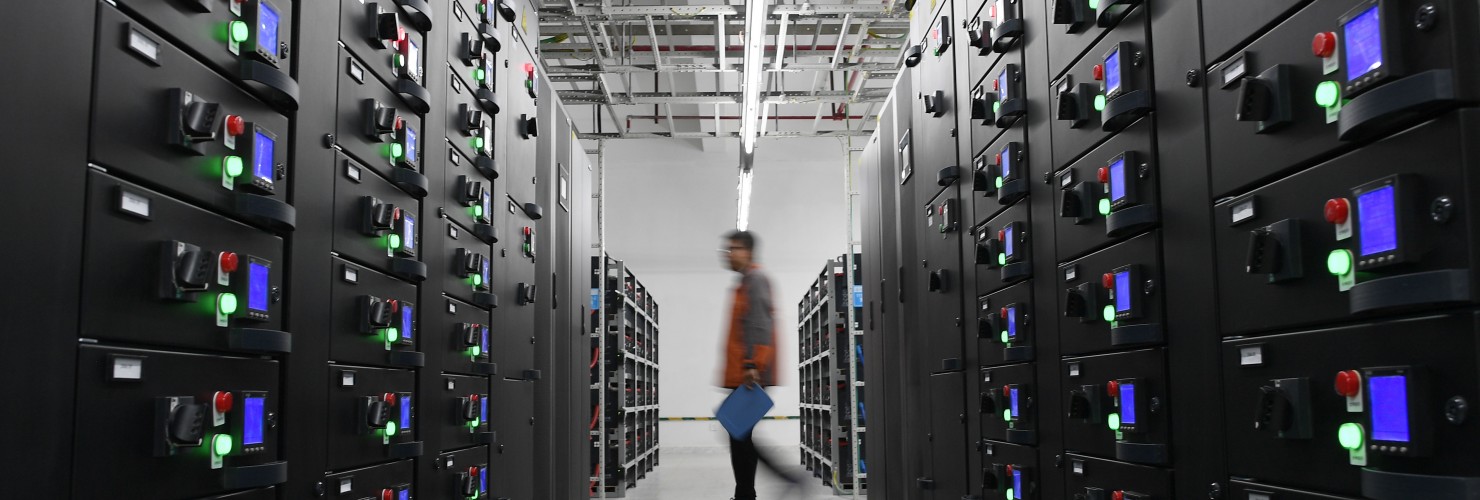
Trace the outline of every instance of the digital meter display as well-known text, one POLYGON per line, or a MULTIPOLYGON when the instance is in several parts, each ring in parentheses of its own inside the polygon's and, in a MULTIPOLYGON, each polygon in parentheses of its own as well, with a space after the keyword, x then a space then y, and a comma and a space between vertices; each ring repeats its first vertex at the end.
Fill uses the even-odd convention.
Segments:
POLYGON ((1014 468, 1013 475, 1013 495, 1014 499, 1022 499, 1022 493, 1023 489, 1022 482, 1022 470, 1018 468, 1014 468))
POLYGON ((405 130, 405 139, 406 161, 409 162, 417 162, 417 135, 416 130, 408 126, 405 130))
POLYGON ((408 37, 406 41, 407 42, 406 59, 406 70, 408 74, 416 78, 421 76, 420 70, 419 53, 419 48, 415 42, 408 37))
POLYGON ((1121 400, 1121 420, 1122 424, 1126 424, 1133 425, 1137 423, 1135 391, 1136 391, 1135 384, 1129 383, 1120 383, 1119 389, 1121 400))
POLYGON ((265 396, 249 396, 245 398, 242 441, 244 446, 259 445, 264 442, 264 420, 265 396))
POLYGON ((489 334, 489 328, 483 325, 481 333, 481 348, 482 352, 487 353, 489 350, 490 337, 489 334))
POLYGON ((1344 50, 1348 81, 1355 80, 1372 71, 1379 69, 1383 64, 1383 47, 1378 5, 1374 5, 1369 9, 1353 18, 1344 25, 1344 50))
POLYGON ((403 229, 402 233, 402 245, 408 250, 415 250, 415 228, 416 222, 415 217, 408 212, 403 211, 402 214, 403 229))
POLYGON ((1404 375, 1372 376, 1369 381, 1369 388, 1372 407, 1371 415, 1372 423, 1372 438, 1377 441, 1398 442, 1410 442, 1407 390, 1407 377, 1404 375))
POLYGON ((999 168, 1000 166, 1001 175, 1004 179, 1008 179, 1012 178, 1012 157, 1010 148, 1005 148, 1000 154, 1001 158, 999 168))
POLYGON ((404 489, 399 491, 398 496, 398 500, 410 500, 410 493, 409 489, 404 489))
POLYGON ((1010 414, 1013 418, 1017 418, 1019 415, 1019 390, 1016 386, 1010 389, 1010 414))
POLYGON ((1017 325, 1016 320, 1017 312, 1016 307, 1009 307, 1007 310, 1007 330, 1009 338, 1016 338, 1017 334, 1017 325))
POLYGON ((488 397, 485 395, 479 398, 480 402, 480 422, 488 422, 488 397))
POLYGON ((479 467, 480 492, 483 492, 487 490, 487 467, 479 467))
POLYGON ((1358 207, 1360 252, 1363 257, 1385 252, 1396 250, 1398 245, 1397 228, 1397 215, 1395 211, 1395 187, 1390 184, 1358 195, 1358 207))
POLYGON ((1122 157, 1116 159, 1109 167, 1110 192, 1112 202, 1122 200, 1126 195, 1125 159, 1122 157))
POLYGON ((268 311, 269 293, 269 273, 270 269, 267 265, 257 262, 248 262, 248 309, 264 312, 268 311))
POLYGON ((1000 73, 997 81, 1000 94, 999 101, 1006 101, 1011 99, 1008 72, 1005 70, 1000 73))
POLYGON ((403 302, 400 307, 401 313, 401 334, 403 339, 410 342, 412 339, 414 324, 414 306, 403 302))
POLYGON ((1005 255, 1010 256, 1014 255, 1015 252, 1014 247, 1014 230, 1013 225, 1009 225, 1004 228, 1004 235, 1005 255))
POLYGON ((273 171, 275 148, 275 140, 270 136, 261 131, 255 131, 253 145, 253 174, 255 178, 266 180, 270 182, 274 179, 273 171))
POLYGON ((1120 50, 1117 49, 1109 54, 1106 58, 1103 72, 1106 80, 1106 95, 1111 94, 1117 91, 1121 88, 1121 74, 1120 70, 1121 64, 1121 57, 1120 50))
POLYGON ((400 409, 400 414, 399 425, 401 430, 410 431, 412 424, 412 412, 413 396, 404 394, 399 397, 400 409))
POLYGON ((1129 270, 1116 273, 1114 278, 1115 286, 1115 308, 1117 313, 1130 311, 1132 307, 1131 300, 1132 281, 1129 270))
POLYGON ((278 54, 278 31, 280 20, 278 12, 270 5, 265 2, 259 2, 257 42, 259 49, 269 54, 278 54))

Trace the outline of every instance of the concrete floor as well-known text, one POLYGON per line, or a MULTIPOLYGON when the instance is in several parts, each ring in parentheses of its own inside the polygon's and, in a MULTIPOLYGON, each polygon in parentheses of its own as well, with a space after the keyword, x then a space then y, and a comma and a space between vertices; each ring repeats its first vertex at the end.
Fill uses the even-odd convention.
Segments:
MULTIPOLYGON (((734 482, 727 448, 691 448, 687 449, 662 450, 660 463, 643 479, 638 481, 637 487, 627 491, 626 500, 727 500, 733 495, 734 482)), ((846 497, 834 495, 831 488, 823 484, 820 478, 816 478, 800 464, 800 449, 792 447, 770 449, 768 456, 790 472, 805 479, 798 490, 785 497, 787 484, 762 466, 757 475, 758 500, 852 500, 852 495, 846 497)))

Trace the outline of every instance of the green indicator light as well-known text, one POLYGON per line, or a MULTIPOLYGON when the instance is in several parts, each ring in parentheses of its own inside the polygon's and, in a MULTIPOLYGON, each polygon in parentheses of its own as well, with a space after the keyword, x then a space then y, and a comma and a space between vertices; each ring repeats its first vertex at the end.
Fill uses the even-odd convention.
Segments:
POLYGON ((1315 99, 1317 104, 1323 107, 1331 107, 1337 103, 1340 95, 1340 87, 1335 81, 1322 81, 1316 88, 1315 99))
POLYGON ((244 161, 240 156, 228 155, 223 158, 223 171, 226 176, 234 178, 240 176, 244 170, 244 161))
POLYGON ((404 153, 404 148, 401 143, 396 143, 391 146, 391 156, 394 158, 401 158, 404 153))
POLYGON ((481 14, 485 12, 486 8, 485 4, 479 3, 476 8, 477 11, 481 14))
POLYGON ((480 424, 480 419, 476 418, 474 418, 469 424, 470 427, 478 427, 480 424))
POLYGON ((1333 275, 1338 276, 1342 276, 1351 272, 1353 258, 1351 252, 1345 249, 1337 249, 1330 252, 1326 260, 1327 270, 1333 275))
POLYGON ((1001 176, 995 178, 995 187, 999 189, 1004 185, 1004 180, 1001 176))
POLYGON ((389 249, 398 249, 402 246, 401 236, 397 234, 390 234, 385 238, 389 249))
POLYGON ((400 53, 394 55, 394 64, 397 66, 405 66, 404 58, 400 53))
POLYGON ((468 349, 470 355, 475 357, 481 355, 481 346, 473 346, 468 349))
POLYGON ((1360 424, 1352 423, 1344 423, 1339 427, 1338 434, 1339 442, 1343 448, 1354 451, 1359 449, 1363 446, 1364 436, 1364 431, 1360 424))
POLYGON ((1004 409, 1002 416, 1004 421, 1011 421, 1011 413, 1010 409, 1004 409))
POLYGON ((1102 315, 1105 321, 1110 322, 1114 322, 1116 313, 1114 305, 1106 305, 1103 309, 1102 315))
POLYGON ((1000 336, 1002 343, 1008 343, 1009 339, 1008 332, 1004 331, 1003 331, 1000 336))
POLYGON ((386 436, 394 435, 394 434, 398 433, 398 426, 395 420, 388 420, 384 431, 386 436))
POLYGON ((473 216, 476 217, 481 218, 484 214, 482 205, 475 205, 472 209, 473 216))
POLYGON ((398 341, 400 337, 398 328, 393 327, 384 329, 385 334, 385 338, 387 342, 393 342, 398 341))
POLYGON ((1108 215, 1111 211, 1111 203, 1109 199, 1100 199, 1098 203, 1098 212, 1102 215, 1108 215))
POLYGON ((250 30, 248 25, 242 21, 232 21, 230 24, 230 31, 231 39, 236 42, 245 42, 248 38, 250 30))
POLYGON ((482 68, 476 68, 473 73, 474 79, 480 82, 484 81, 485 75, 485 70, 482 68))
POLYGON ((483 280, 481 274, 474 274, 471 279, 474 286, 481 286, 483 280))
POLYGON ((1006 499, 1009 500, 1013 500, 1015 499, 1014 490, 1013 488, 1007 488, 1006 491, 1006 499))
POLYGON ((1001 103, 996 101, 993 105, 993 113, 996 114, 999 112, 1001 103))
POLYGON ((1093 102, 1094 108, 1097 111, 1103 111, 1105 107, 1106 100, 1104 95, 1096 95, 1093 102))
POLYGON ((1099 4, 1099 0, 1088 0, 1088 4, 1091 9, 1096 9, 1097 11, 1099 4))
POLYGON ((472 141, 472 147, 479 150, 483 149, 484 145, 484 141, 482 137, 474 137, 472 141))
POLYGON ((219 294, 217 302, 218 311, 222 314, 227 315, 235 313, 238 305, 236 296, 232 293, 228 292, 219 294))
POLYGON ((224 456, 229 454, 232 450, 234 443, 232 436, 228 434, 218 434, 212 438, 212 449, 214 454, 218 456, 224 456))
POLYGON ((1107 424, 1110 430, 1119 430, 1121 421, 1120 420, 1120 415, 1117 413, 1110 413, 1107 418, 1107 424))
POLYGON ((998 257, 998 262, 999 266, 1001 265, 1005 265, 1006 261, 1006 259, 1005 254, 999 254, 998 257))

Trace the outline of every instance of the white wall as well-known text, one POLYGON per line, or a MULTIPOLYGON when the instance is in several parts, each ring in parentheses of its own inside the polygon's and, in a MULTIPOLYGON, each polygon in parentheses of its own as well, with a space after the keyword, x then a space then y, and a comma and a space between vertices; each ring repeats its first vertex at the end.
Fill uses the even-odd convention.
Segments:
MULTIPOLYGON (((624 260, 660 304, 660 414, 665 417, 711 416, 726 392, 718 388, 724 331, 735 274, 722 267, 717 251, 723 234, 735 227, 738 154, 734 148, 702 151, 694 141, 660 140, 615 140, 606 142, 606 246, 611 257, 624 260)), ((757 234, 759 259, 772 278, 776 300, 781 386, 769 391, 777 405, 770 415, 798 415, 796 340, 796 303, 827 261, 847 251, 844 177, 845 146, 836 138, 764 140, 758 144, 750 229, 757 234)), ((660 444, 666 449, 721 446, 724 442, 724 432, 711 422, 664 422, 660 444)), ((764 445, 796 445, 799 431, 796 422, 768 422, 757 435, 764 445)))

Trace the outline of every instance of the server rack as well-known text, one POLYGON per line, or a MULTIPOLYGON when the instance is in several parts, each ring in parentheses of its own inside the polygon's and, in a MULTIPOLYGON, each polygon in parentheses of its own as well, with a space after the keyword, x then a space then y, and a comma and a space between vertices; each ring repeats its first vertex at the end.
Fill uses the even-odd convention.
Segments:
MULTIPOLYGON (((828 261, 798 305, 799 378, 801 391, 801 434, 802 464, 838 494, 862 494, 866 490, 867 470, 865 455, 867 414, 864 397, 865 383, 864 369, 865 353, 862 323, 862 285, 848 285, 862 280, 860 265, 855 264, 850 274, 845 256, 828 261)), ((852 262, 859 262, 862 256, 854 253, 852 262)))
POLYGON ((659 305, 651 293, 621 261, 608 256, 592 258, 592 320, 590 375, 593 401, 597 401, 590 419, 593 455, 591 496, 621 498, 659 464, 659 305))

